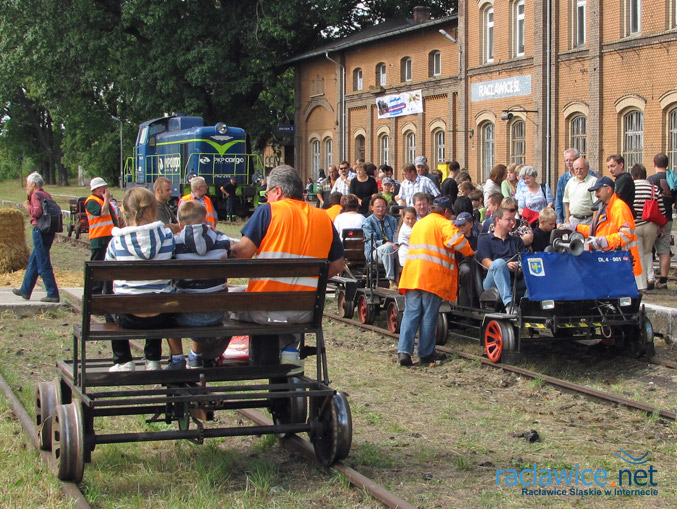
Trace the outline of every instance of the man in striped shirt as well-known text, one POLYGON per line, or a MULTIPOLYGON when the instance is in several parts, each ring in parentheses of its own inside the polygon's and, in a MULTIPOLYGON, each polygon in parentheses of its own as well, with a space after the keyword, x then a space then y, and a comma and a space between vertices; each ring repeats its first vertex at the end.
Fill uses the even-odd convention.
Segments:
POLYGON ((408 164, 403 169, 404 180, 402 182, 399 195, 395 197, 396 201, 401 205, 410 206, 414 206, 413 198, 416 193, 428 193, 435 197, 439 196, 440 192, 429 178, 418 175, 416 168, 413 164, 408 164))
POLYGON ((350 194, 350 181, 355 177, 356 173, 349 174, 350 167, 348 161, 344 161, 339 164, 339 176, 331 190, 331 194, 332 193, 338 192, 344 195, 350 194))

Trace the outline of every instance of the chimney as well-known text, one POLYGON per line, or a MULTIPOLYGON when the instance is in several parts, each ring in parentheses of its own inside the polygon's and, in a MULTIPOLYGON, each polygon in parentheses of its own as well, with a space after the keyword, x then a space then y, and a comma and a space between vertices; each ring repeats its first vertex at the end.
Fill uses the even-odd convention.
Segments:
POLYGON ((431 8, 426 6, 417 6, 413 8, 413 19, 415 24, 420 24, 431 20, 431 8))

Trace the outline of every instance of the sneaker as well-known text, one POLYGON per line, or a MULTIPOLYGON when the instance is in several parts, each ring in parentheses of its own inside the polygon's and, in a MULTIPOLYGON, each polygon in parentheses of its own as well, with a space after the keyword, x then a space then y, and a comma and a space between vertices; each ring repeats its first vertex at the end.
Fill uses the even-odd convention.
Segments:
POLYGON ((647 284, 646 290, 654 290, 655 286, 655 282, 653 281, 649 281, 647 284))
POLYGON ((667 283, 656 282, 655 284, 655 288, 657 289, 664 290, 668 289, 668 287, 667 283))
POLYGON ((434 352, 431 355, 419 358, 419 363, 422 364, 431 364, 435 362, 447 360, 447 355, 443 353, 434 352))
POLYGON ((22 297, 25 300, 29 300, 30 298, 31 297, 27 295, 23 293, 22 293, 20 289, 15 288, 11 291, 14 295, 22 297))
POLYGON ((118 363, 113 365, 108 371, 111 372, 131 372, 135 371, 135 365, 133 361, 130 361, 126 363, 118 363))
POLYGON ((413 364, 411 357, 411 355, 405 352, 399 352, 398 355, 398 361, 400 365, 401 366, 405 367, 410 366, 413 364))
POLYGON ((148 371, 153 371, 160 370, 162 369, 160 360, 146 360, 145 363, 145 370, 148 371))
POLYGON ((187 368, 190 369, 199 369, 204 367, 204 365, 203 360, 201 356, 197 357, 193 357, 188 359, 187 364, 187 368))
POLYGON ((58 297, 44 297, 40 299, 41 302, 50 303, 58 303, 60 302, 60 298, 58 297))
POLYGON ((175 361, 170 361, 165 368, 165 370, 181 370, 186 369, 187 363, 185 359, 181 359, 183 360, 175 361))

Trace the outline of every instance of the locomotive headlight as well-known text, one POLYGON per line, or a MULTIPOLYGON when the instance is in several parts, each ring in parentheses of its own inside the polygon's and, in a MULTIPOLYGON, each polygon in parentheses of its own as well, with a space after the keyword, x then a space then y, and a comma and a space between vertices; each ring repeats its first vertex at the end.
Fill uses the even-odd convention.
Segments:
POLYGON ((225 123, 221 122, 216 124, 216 129, 219 134, 224 134, 227 132, 228 128, 228 127, 225 123))
POLYGON ((550 310, 555 308, 555 301, 553 300, 543 300, 545 301, 541 301, 541 308, 544 310, 550 310))
POLYGON ((625 307, 630 306, 632 302, 632 298, 630 297, 621 297, 619 300, 619 304, 621 307, 625 307))

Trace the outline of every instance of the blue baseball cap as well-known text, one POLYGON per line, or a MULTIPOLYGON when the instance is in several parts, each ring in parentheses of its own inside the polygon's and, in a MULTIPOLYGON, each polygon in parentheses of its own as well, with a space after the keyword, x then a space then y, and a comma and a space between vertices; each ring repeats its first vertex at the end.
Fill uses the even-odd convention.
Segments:
POLYGON ((474 220, 472 216, 469 212, 461 212, 456 218, 453 222, 455 226, 461 226, 469 222, 474 222, 474 220))
POLYGON ((437 196, 439 197, 435 198, 432 204, 434 206, 446 209, 451 210, 453 206, 450 198, 446 196, 437 196))
POLYGON ((587 190, 590 192, 595 191, 599 189, 604 186, 615 187, 615 183, 614 182, 611 178, 605 176, 597 179, 596 183, 591 187, 587 190))

